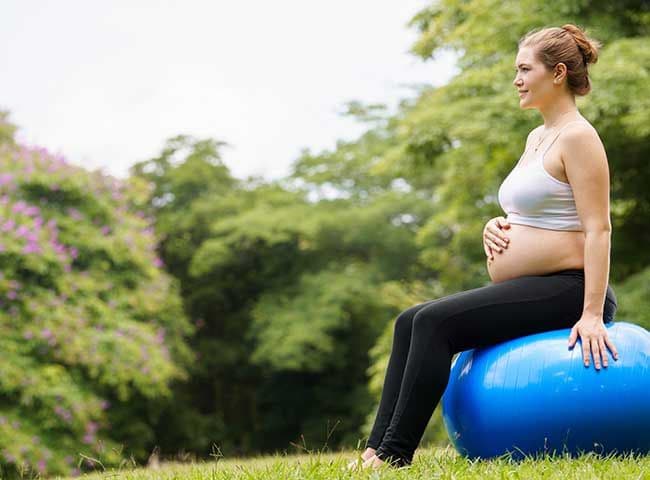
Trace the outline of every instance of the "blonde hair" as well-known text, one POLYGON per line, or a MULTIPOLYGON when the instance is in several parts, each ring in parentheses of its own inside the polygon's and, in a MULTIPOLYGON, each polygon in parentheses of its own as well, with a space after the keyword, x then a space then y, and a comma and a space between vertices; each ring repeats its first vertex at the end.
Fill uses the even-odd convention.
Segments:
POLYGON ((588 94, 592 90, 588 72, 588 65, 596 63, 598 59, 598 52, 602 45, 598 40, 588 37, 582 29, 572 24, 566 24, 561 27, 549 27, 530 31, 519 40, 518 47, 532 47, 536 58, 550 71, 560 62, 565 64, 567 69, 567 81, 569 89, 574 95, 583 96, 588 94))

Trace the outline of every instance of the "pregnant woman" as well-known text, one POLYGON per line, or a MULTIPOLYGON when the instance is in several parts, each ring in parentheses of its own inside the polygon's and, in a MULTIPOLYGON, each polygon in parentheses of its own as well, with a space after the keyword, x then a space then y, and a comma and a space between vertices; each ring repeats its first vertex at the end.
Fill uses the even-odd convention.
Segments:
MULTIPOLYGON (((483 229, 483 240, 491 284, 416 305, 402 312, 395 321, 393 343, 378 412, 362 458, 362 468, 375 468, 384 463, 396 466, 409 466, 426 427, 447 386, 452 358, 455 353, 549 330, 572 328, 566 348, 573 348, 579 336, 584 364, 587 369, 592 358, 595 369, 608 366, 608 348, 616 361, 618 354, 603 324, 614 319, 617 303, 615 295, 608 283, 611 234, 609 203, 609 172, 605 150, 595 129, 577 110, 574 96, 586 95, 590 90, 587 65, 596 62, 599 43, 587 37, 580 28, 568 23, 560 28, 553 27, 530 32, 519 41, 515 65, 516 74, 513 84, 518 92, 521 109, 539 109, 544 123, 531 131, 521 158, 499 188, 498 200, 507 217, 492 218, 483 229)), ((347 468, 358 467, 355 460, 347 468)))

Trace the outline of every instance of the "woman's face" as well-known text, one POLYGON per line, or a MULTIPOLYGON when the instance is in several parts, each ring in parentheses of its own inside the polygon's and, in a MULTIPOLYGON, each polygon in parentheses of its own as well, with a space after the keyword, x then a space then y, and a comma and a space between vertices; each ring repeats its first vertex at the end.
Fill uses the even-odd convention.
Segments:
POLYGON ((548 71, 544 65, 536 59, 532 47, 522 47, 519 50, 515 60, 515 70, 516 74, 513 84, 517 90, 520 102, 520 107, 524 109, 537 108, 542 107, 553 100, 558 93, 558 89, 554 89, 554 75, 552 71, 548 71))

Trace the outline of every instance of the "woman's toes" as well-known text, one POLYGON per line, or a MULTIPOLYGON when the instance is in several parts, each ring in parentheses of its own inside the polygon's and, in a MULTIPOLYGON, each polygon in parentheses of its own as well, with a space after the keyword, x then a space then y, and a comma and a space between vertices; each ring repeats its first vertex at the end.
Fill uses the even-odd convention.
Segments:
POLYGON ((359 460, 353 460, 346 466, 347 470, 353 470, 357 469, 359 464, 360 464, 359 460))

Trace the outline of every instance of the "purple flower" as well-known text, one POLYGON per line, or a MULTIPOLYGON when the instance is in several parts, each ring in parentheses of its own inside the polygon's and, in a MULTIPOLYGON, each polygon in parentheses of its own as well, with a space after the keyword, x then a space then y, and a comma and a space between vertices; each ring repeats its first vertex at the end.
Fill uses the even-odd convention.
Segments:
POLYGON ((16 231, 16 235, 19 237, 24 237, 29 233, 29 229, 24 225, 21 225, 16 231))
POLYGON ((16 213, 20 213, 24 212, 27 206, 25 202, 23 201, 17 201, 12 207, 12 211, 16 213))
POLYGON ((8 173, 4 174, 0 174, 0 186, 11 183, 13 181, 14 177, 12 174, 8 173))
POLYGON ((161 328, 157 331, 156 338, 156 343, 160 344, 164 341, 165 335, 165 330, 162 328, 161 328))
POLYGON ((81 213, 78 209, 71 207, 67 210, 69 216, 76 220, 81 220, 83 217, 81 213))
POLYGON ((157 257, 156 257, 153 262, 156 267, 159 268, 163 267, 164 265, 164 263, 161 258, 157 257))
POLYGON ((39 207, 35 206, 27 206, 29 207, 25 208, 24 213, 29 216, 34 216, 39 214, 41 212, 40 211, 39 207))
POLYGON ((23 253, 27 254, 34 253, 40 253, 43 251, 42 250, 38 244, 34 243, 30 243, 23 248, 23 253))
POLYGON ((13 290, 11 290, 6 294, 7 298, 11 300, 15 300, 17 297, 17 292, 13 290))
POLYGON ((86 423, 85 428, 88 433, 93 434, 97 431, 98 427, 98 425, 97 423, 93 421, 90 421, 86 423))
POLYGON ((72 418, 72 416, 70 412, 66 409, 60 406, 61 405, 56 405, 54 408, 55 413, 64 420, 69 423, 72 418))
POLYGON ((107 235, 109 234, 111 230, 109 226, 105 226, 101 228, 101 231, 103 235, 107 235))
POLYGON ((13 230, 13 229, 16 225, 15 221, 13 219, 9 219, 8 221, 3 224, 2 229, 3 232, 7 232, 13 230))
POLYGON ((39 239, 37 233, 33 231, 32 231, 28 233, 25 238, 30 242, 33 243, 38 242, 39 239))
POLYGON ((47 328, 46 328, 41 331, 41 336, 46 339, 51 337, 52 335, 52 331, 47 328))

